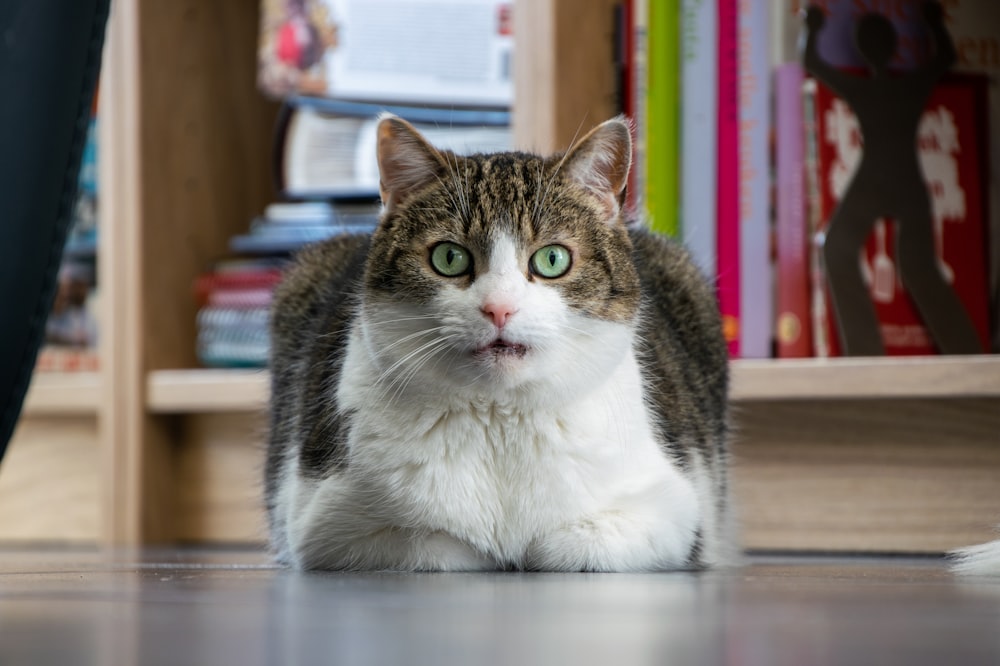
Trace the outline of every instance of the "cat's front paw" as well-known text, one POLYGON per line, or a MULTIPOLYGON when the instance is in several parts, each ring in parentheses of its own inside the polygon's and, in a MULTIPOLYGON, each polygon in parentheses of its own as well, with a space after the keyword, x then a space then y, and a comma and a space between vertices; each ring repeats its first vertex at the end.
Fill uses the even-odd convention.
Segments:
POLYGON ((673 570, 687 568, 697 537, 693 525, 672 525, 663 521, 652 523, 642 517, 615 511, 609 511, 571 523, 537 539, 532 543, 527 555, 527 568, 535 570, 608 572, 673 570))
POLYGON ((499 569, 496 561, 482 554, 466 543, 445 532, 437 531, 415 537, 412 543, 403 568, 418 571, 491 571, 499 569))

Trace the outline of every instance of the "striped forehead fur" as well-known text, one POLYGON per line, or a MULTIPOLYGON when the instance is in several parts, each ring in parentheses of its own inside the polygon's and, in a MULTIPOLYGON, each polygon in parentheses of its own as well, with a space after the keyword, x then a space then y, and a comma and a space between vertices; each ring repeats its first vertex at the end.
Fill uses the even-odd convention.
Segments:
MULTIPOLYGON (((630 242, 617 207, 612 212, 595 188, 610 178, 599 174, 583 178, 580 174, 589 168, 606 171, 609 160, 603 138, 569 155, 546 158, 519 152, 461 156, 415 143, 413 137, 404 137, 394 147, 405 153, 407 167, 422 162, 425 171, 418 185, 410 171, 401 194, 389 192, 381 223, 374 237, 366 275, 367 287, 397 301, 402 296, 426 303, 443 281, 428 266, 429 251, 437 242, 450 241, 466 247, 481 261, 485 261, 498 234, 507 234, 522 247, 527 272, 527 255, 545 245, 555 243, 567 246, 573 254, 574 268, 565 278, 547 283, 560 290, 572 306, 601 319, 623 320, 633 318, 639 299, 638 283, 630 257, 630 242)), ((390 171, 405 162, 397 159, 390 166, 390 171)), ((390 189, 401 181, 388 182, 390 189)))

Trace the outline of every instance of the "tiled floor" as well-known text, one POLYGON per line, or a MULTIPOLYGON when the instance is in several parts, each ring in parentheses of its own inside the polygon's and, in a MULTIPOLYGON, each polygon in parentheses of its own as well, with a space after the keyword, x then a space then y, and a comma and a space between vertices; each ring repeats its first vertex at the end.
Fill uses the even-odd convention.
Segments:
POLYGON ((716 572, 636 575, 476 574, 298 574, 273 568, 258 554, 237 552, 117 554, 30 552, 0 552, 0 664, 230 664, 244 666, 259 664, 607 664, 860 665, 864 664, 949 665, 1000 664, 1000 580, 955 580, 938 560, 755 558, 743 569, 716 572))

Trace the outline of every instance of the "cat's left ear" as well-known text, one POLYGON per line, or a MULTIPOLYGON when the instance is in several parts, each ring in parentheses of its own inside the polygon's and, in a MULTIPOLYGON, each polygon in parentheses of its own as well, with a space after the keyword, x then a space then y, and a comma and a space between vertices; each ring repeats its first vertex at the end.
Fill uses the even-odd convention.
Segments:
POLYGON ((380 178, 380 192, 383 203, 387 210, 392 208, 409 195, 437 179, 446 165, 442 156, 412 125, 398 117, 388 114, 380 118, 377 128, 377 156, 380 178))
POLYGON ((594 194, 607 206, 609 218, 618 220, 622 197, 627 181, 631 163, 632 147, 630 127, 624 117, 619 116, 603 123, 595 128, 569 150, 562 161, 561 169, 563 173, 594 194))

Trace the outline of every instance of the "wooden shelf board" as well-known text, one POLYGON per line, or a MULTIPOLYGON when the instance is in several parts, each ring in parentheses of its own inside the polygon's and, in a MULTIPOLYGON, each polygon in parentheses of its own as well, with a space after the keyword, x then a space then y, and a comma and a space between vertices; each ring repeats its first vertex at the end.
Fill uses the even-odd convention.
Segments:
MULTIPOLYGON (((855 358, 767 360, 736 360, 731 363, 732 380, 731 397, 733 401, 856 399, 881 398, 951 398, 1000 397, 1000 356, 983 355, 966 357, 855 358)), ((148 375, 147 407, 154 413, 205 413, 235 411, 254 411, 264 408, 268 399, 269 375, 266 370, 246 369, 156 370, 148 375)))
POLYGON ((976 356, 852 358, 822 359, 738 360, 731 362, 731 397, 733 401, 892 398, 917 398, 938 397, 947 398, 1000 397, 1000 356, 976 354, 976 356))
POLYGON ((255 411, 266 407, 269 388, 269 375, 265 370, 251 369, 184 369, 152 371, 147 378, 147 408, 153 413, 205 413, 235 411, 255 411))
POLYGON ((101 401, 101 380, 99 372, 75 372, 71 373, 53 372, 38 372, 33 377, 24 401, 23 412, 26 416, 62 415, 96 415, 101 401))

